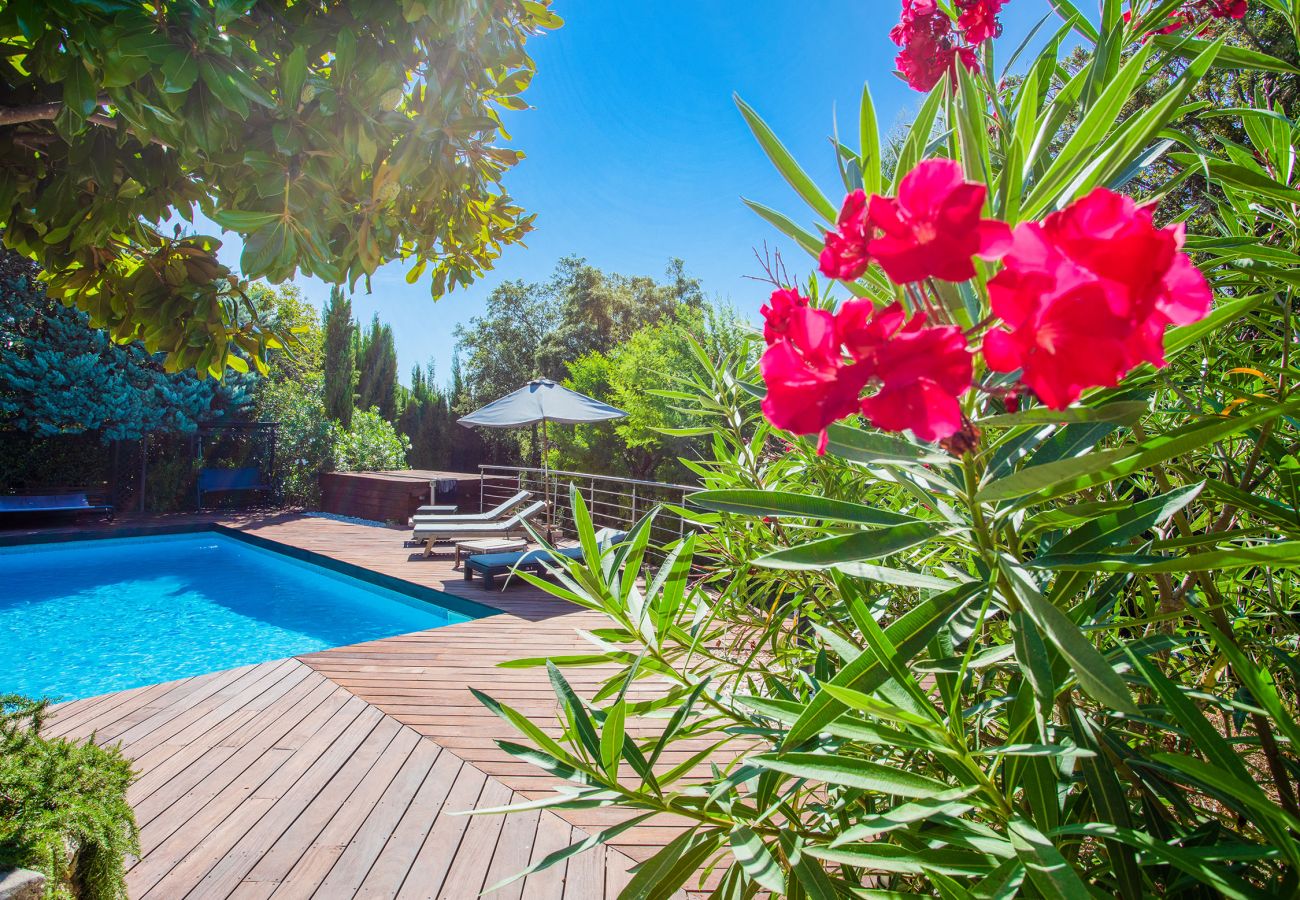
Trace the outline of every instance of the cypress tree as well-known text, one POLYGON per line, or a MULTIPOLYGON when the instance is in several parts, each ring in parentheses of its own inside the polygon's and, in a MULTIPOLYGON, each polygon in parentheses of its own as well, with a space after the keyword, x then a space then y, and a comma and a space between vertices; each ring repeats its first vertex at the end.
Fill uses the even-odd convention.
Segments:
POLYGON ((355 351, 353 345, 353 336, 356 326, 353 320, 350 299, 344 295, 340 287, 336 285, 332 289, 324 311, 325 326, 324 349, 324 397, 326 412, 330 418, 338 420, 345 428, 350 425, 354 406, 353 387, 355 364, 355 351))
POLYGON ((397 359, 393 333, 389 326, 381 324, 376 313, 367 332, 361 339, 359 349, 358 408, 363 409, 377 408, 381 416, 391 422, 396 416, 397 382, 397 359))

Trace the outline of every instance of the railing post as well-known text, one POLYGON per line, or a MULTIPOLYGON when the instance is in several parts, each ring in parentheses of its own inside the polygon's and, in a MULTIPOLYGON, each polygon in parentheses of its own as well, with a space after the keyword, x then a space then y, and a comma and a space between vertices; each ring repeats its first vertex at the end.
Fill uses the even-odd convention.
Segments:
POLYGON ((485 471, 482 465, 480 465, 480 502, 479 513, 483 512, 485 507, 485 471))
POLYGON ((637 518, 637 486, 634 484, 631 491, 631 513, 629 525, 635 525, 637 518))

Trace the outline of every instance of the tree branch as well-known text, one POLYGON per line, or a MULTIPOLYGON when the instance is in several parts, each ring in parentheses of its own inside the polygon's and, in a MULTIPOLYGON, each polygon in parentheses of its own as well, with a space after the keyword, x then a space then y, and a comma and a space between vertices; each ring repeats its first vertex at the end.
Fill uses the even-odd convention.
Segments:
MULTIPOLYGON (((55 119, 64 107, 64 103, 60 101, 13 107, 0 107, 0 126, 14 125, 55 119)), ((86 117, 87 121, 106 126, 114 126, 116 122, 115 118, 96 111, 86 117)), ((96 107, 102 107, 110 102, 107 95, 102 95, 96 99, 96 107)))
POLYGON ((61 102, 53 102, 15 107, 0 107, 0 126, 20 124, 28 122, 51 120, 55 118, 64 106, 61 102))

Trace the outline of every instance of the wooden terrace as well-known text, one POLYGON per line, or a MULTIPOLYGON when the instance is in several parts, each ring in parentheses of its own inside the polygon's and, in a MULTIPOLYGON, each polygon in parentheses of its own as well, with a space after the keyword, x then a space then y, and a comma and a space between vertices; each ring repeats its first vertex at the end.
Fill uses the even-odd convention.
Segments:
MULTIPOLYGON (((544 797, 556 780, 496 748, 495 739, 520 737, 472 696, 469 687, 478 688, 532 716, 553 722, 556 702, 544 670, 497 669, 498 662, 588 648, 576 630, 601 625, 604 619, 517 581, 490 592, 453 570, 450 556, 426 560, 402 544, 407 532, 313 517, 281 515, 220 520, 224 526, 501 609, 500 614, 460 624, 61 704, 51 710, 49 733, 120 745, 139 775, 129 795, 141 829, 141 857, 128 869, 129 894, 137 898, 324 897, 469 898, 558 849, 624 818, 617 810, 537 811, 500 816, 464 816, 457 813, 544 797)), ((491 897, 613 899, 630 878, 627 870, 678 835, 681 823, 665 819, 631 828, 606 845, 510 884, 491 897)), ((589 695, 605 672, 583 668, 567 673, 577 689, 589 695)), ((666 762, 674 765, 695 748, 680 748, 666 762)), ((170 524, 191 524, 210 519, 179 517, 170 524)))

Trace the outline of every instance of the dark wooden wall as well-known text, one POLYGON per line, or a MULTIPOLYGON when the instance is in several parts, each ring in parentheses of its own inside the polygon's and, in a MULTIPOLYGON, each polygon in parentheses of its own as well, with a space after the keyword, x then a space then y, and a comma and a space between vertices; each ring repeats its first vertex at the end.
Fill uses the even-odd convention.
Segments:
MULTIPOLYGON (((430 503, 428 481, 374 473, 325 473, 320 476, 323 511, 358 518, 404 524, 419 506, 430 503)), ((477 512, 479 507, 479 484, 477 475, 465 475, 458 479, 456 492, 450 497, 440 494, 436 502, 458 505, 460 512, 477 512)))

